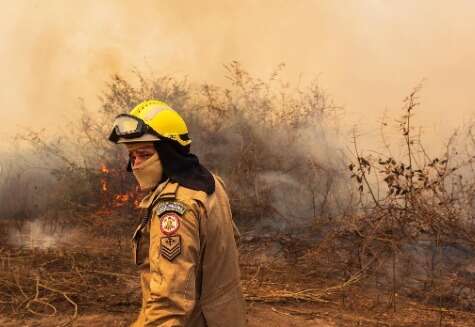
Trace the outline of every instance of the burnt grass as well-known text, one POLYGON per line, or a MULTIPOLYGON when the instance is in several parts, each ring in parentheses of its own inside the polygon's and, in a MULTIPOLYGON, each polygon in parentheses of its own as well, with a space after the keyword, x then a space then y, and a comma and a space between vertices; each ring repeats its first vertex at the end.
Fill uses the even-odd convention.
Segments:
POLYGON ((55 311, 72 314, 75 307, 65 298, 65 294, 77 304, 79 313, 116 312, 137 312, 140 302, 140 293, 129 284, 137 283, 134 268, 124 256, 118 253, 105 253, 72 247, 64 249, 54 249, 2 248, 0 252, 1 260, 0 266, 1 314, 19 318, 32 316, 53 315, 55 311))
MULTIPOLYGON (((311 318, 316 316, 340 326, 352 326, 356 323, 371 326, 435 326, 441 321, 443 326, 473 326, 475 319, 473 308, 466 308, 450 298, 437 297, 438 303, 433 297, 413 296, 422 292, 415 287, 411 296, 402 292, 395 302, 390 287, 368 269, 362 272, 351 268, 350 259, 351 247, 343 240, 329 242, 329 238, 317 238, 311 233, 302 232, 295 235, 285 234, 263 234, 244 233, 240 240, 242 284, 249 307, 262 306, 263 310, 279 310, 290 317, 295 316, 311 318), (340 242, 337 250, 331 245, 340 242)), ((67 316, 72 317, 93 314, 120 314, 135 317, 141 305, 139 278, 127 245, 119 248, 114 240, 110 240, 110 248, 100 245, 94 246, 93 241, 85 242, 88 246, 62 245, 58 247, 45 249, 18 247, 5 244, 0 245, 0 316, 21 321, 67 316)), ((472 287, 471 276, 465 280, 468 288, 472 287)))

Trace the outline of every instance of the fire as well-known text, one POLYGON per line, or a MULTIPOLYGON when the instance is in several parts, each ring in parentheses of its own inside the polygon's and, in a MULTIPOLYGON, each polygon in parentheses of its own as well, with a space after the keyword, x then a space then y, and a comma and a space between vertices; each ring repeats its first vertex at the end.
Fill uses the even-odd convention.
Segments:
POLYGON ((109 174, 110 172, 110 170, 108 168, 105 164, 102 164, 100 170, 101 173, 105 174, 109 174))
POLYGON ((130 194, 119 194, 115 195, 114 199, 119 202, 128 202, 130 196, 128 195, 130 194))
POLYGON ((109 169, 105 164, 101 164, 99 171, 101 173, 100 182, 100 189, 103 196, 102 205, 102 209, 97 213, 100 215, 107 215, 111 213, 113 208, 118 208, 123 207, 127 205, 132 205, 137 208, 140 202, 137 198, 138 187, 135 191, 132 190, 125 193, 119 193, 117 194, 113 191, 114 187, 110 187, 109 182, 109 178, 118 175, 115 170, 109 169))
MULTIPOLYGON (((107 192, 108 190, 108 186, 107 181, 105 178, 101 178, 100 182, 101 186, 102 193, 103 192, 107 192)), ((102 174, 106 174, 106 175, 110 173, 110 171, 106 165, 105 164, 101 164, 100 171, 102 174)))
POLYGON ((108 190, 107 182, 103 179, 101 179, 101 188, 102 192, 107 192, 108 190))
POLYGON ((116 208, 121 207, 129 203, 133 203, 135 207, 139 207, 138 206, 140 202, 137 198, 136 200, 136 195, 132 192, 127 192, 129 193, 119 194, 116 195, 112 198, 115 200, 115 204, 112 206, 116 208))

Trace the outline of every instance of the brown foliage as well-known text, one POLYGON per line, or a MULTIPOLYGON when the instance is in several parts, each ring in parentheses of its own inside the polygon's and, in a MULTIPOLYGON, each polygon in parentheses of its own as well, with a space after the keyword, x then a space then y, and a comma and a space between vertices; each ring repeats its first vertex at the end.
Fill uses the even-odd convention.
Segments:
POLYGON ((475 278, 465 272, 475 253, 475 231, 473 221, 474 210, 466 204, 474 195, 466 192, 474 187, 473 174, 467 173, 466 168, 469 162, 464 161, 450 151, 455 145, 449 141, 446 153, 440 158, 431 158, 424 149, 420 140, 414 137, 411 123, 413 112, 417 104, 417 88, 405 101, 405 114, 399 122, 399 126, 406 150, 405 158, 363 156, 355 143, 355 162, 349 165, 349 169, 361 195, 362 213, 352 221, 352 228, 347 232, 355 237, 353 241, 358 244, 357 259, 360 265, 375 258, 381 262, 380 269, 373 272, 382 276, 390 287, 393 307, 396 311, 397 294, 401 292, 444 307, 450 306, 473 310, 475 295, 475 278), (385 195, 378 196, 381 189, 385 190, 385 195))
MULTIPOLYGON (((393 311, 397 311, 399 296, 404 295, 428 305, 436 305, 441 318, 448 309, 473 311, 475 288, 473 269, 470 264, 475 252, 474 207, 475 182, 471 151, 475 148, 471 128, 468 134, 469 151, 463 156, 455 150, 456 142, 452 139, 443 155, 433 158, 426 152, 419 137, 414 136, 413 115, 418 103, 418 88, 404 101, 404 116, 397 122, 404 148, 403 156, 385 155, 367 155, 354 143, 354 160, 348 167, 357 189, 347 185, 346 157, 337 142, 338 133, 332 132, 339 110, 329 101, 316 82, 303 89, 290 87, 279 78, 280 67, 266 81, 253 77, 234 61, 225 67, 230 83, 228 89, 206 84, 197 85, 168 76, 146 78, 138 72, 136 84, 117 76, 112 77, 103 95, 101 107, 92 112, 81 106, 82 116, 80 122, 72 122, 60 137, 51 137, 40 131, 29 131, 18 137, 32 145, 35 159, 49 167, 55 179, 48 191, 49 206, 44 206, 40 214, 51 225, 86 227, 92 236, 116 239, 118 249, 130 235, 137 213, 134 206, 140 197, 132 177, 125 170, 126 159, 121 149, 106 141, 114 115, 126 111, 144 99, 157 98, 167 102, 183 115, 188 124, 193 141, 192 149, 206 166, 223 177, 226 183, 235 217, 245 232, 244 237, 257 234, 259 243, 272 232, 289 235, 288 246, 279 247, 310 281, 319 280, 322 289, 292 290, 274 289, 272 293, 253 288, 259 277, 249 279, 252 300, 277 301, 321 301, 326 293, 345 298, 347 290, 356 286, 376 288, 377 304, 381 296, 386 295, 393 311), (330 280, 339 279, 329 288, 325 283, 330 280), (304 249, 297 249, 297 242, 306 243, 304 249), (302 242, 304 233, 309 239, 302 242)), ((10 210, 3 204, 4 215, 14 217, 31 203, 25 191, 22 205, 10 210)), ((261 264, 251 265, 256 277, 262 273, 261 264)), ((40 281, 38 287, 51 285, 52 281, 40 281)), ((35 294, 34 283, 30 285, 29 294, 35 294)), ((6 182, 2 190, 12 190, 6 182)), ((30 283, 36 280, 28 274, 30 283)))
POLYGON ((335 122, 334 116, 338 108, 328 101, 316 82, 304 89, 295 89, 282 82, 279 76, 282 65, 265 81, 251 76, 236 61, 225 66, 230 84, 230 88, 222 88, 206 84, 196 85, 168 76, 146 78, 138 72, 135 85, 118 76, 113 76, 101 98, 102 106, 93 113, 81 106, 82 118, 77 122, 71 122, 59 137, 51 137, 40 131, 30 130, 18 137, 22 140, 28 142, 37 155, 47 161, 56 180, 54 206, 59 209, 89 210, 100 210, 116 206, 129 215, 138 197, 134 180, 125 170, 126 162, 123 149, 107 141, 113 119, 117 114, 125 112, 144 99, 157 98, 168 103, 183 115, 188 124, 193 141, 192 149, 206 166, 223 177, 227 184, 236 220, 253 224, 258 220, 271 218, 277 226, 289 227, 289 219, 294 219, 296 214, 292 207, 302 208, 298 214, 303 222, 310 223, 316 216, 325 217, 335 216, 346 190, 342 189, 344 164, 343 155, 332 149, 332 140, 328 139, 329 124, 335 122), (278 206, 276 186, 288 188, 289 195, 278 206), (127 205, 117 203, 127 197, 127 205), (299 197, 299 192, 305 192, 305 199, 299 197))

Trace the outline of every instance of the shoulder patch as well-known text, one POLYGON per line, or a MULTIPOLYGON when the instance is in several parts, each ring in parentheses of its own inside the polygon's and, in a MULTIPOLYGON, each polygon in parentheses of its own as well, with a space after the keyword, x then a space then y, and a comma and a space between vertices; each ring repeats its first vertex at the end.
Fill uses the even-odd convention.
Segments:
POLYGON ((162 233, 166 235, 174 235, 178 230, 180 226, 180 216, 173 212, 168 212, 161 216, 160 219, 160 228, 162 233))
POLYGON ((166 212, 175 212, 177 213, 181 216, 185 213, 186 209, 185 205, 179 202, 175 201, 163 201, 165 202, 161 202, 157 205, 156 214, 159 216, 166 212))

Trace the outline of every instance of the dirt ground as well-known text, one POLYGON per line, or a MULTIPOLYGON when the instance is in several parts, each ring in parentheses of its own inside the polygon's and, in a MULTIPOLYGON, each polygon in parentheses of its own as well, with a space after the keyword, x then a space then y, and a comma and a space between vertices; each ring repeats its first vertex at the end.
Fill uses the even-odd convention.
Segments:
MULTIPOLYGON (((242 283, 247 302, 247 318, 249 327, 266 326, 438 326, 475 326, 475 313, 468 310, 459 310, 455 308, 445 308, 402 296, 397 299, 397 307, 385 291, 368 286, 360 275, 355 278, 342 277, 338 272, 316 267, 309 260, 310 246, 285 237, 278 240, 267 238, 247 238, 240 244, 242 283)), ((125 246, 110 246, 116 244, 105 239, 103 244, 78 244, 45 249, 17 248, 0 244, 0 326, 11 327, 23 326, 27 327, 66 326, 86 327, 113 326, 128 326, 135 318, 140 306, 139 279, 125 246)))
MULTIPOLYGON (((406 316, 401 312, 396 315, 382 315, 378 318, 371 318, 364 312, 358 313, 325 307, 289 304, 275 304, 277 305, 254 303, 248 303, 248 312, 247 321, 249 327, 274 326, 284 327, 311 326, 329 327, 340 326, 422 326, 426 327, 437 326, 475 326, 475 317, 467 317, 463 319, 446 318, 441 321, 438 314, 420 316, 418 311, 408 311, 406 316)), ((118 327, 129 326, 134 319, 135 313, 98 313, 94 314, 81 314, 68 326, 83 327, 101 327, 105 326, 118 327)), ((20 326, 31 327, 64 326, 71 318, 62 314, 56 317, 19 319, 8 317, 0 317, 0 325, 7 327, 16 327, 20 326)))
MULTIPOLYGON (((256 304, 250 306, 248 313, 248 327, 273 326, 337 326, 331 319, 327 319, 314 316, 314 314, 294 316, 287 311, 285 307, 278 307, 267 305, 256 304)), ((84 327, 93 327, 112 326, 116 327, 127 326, 133 321, 133 314, 105 314, 93 314, 81 315, 73 322, 71 326, 84 327)), ((68 317, 56 317, 54 318, 43 318, 30 320, 0 319, 1 326, 10 327, 24 326, 29 327, 58 326, 68 321, 68 317)))

